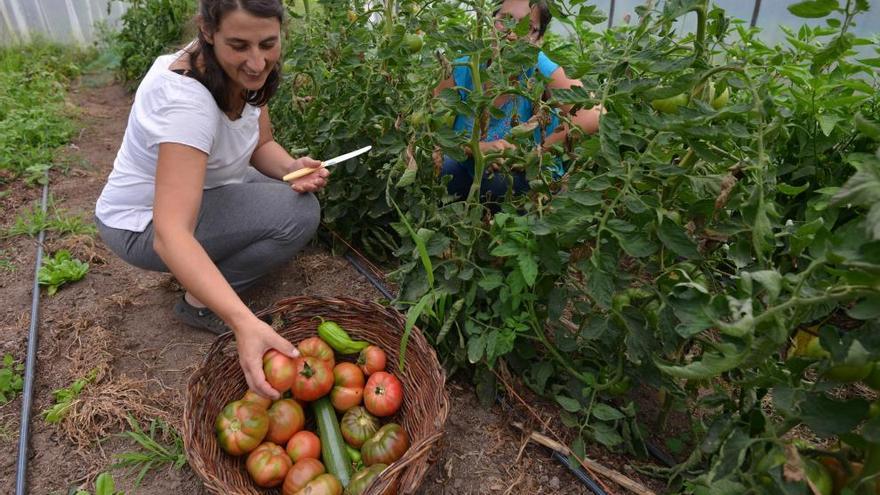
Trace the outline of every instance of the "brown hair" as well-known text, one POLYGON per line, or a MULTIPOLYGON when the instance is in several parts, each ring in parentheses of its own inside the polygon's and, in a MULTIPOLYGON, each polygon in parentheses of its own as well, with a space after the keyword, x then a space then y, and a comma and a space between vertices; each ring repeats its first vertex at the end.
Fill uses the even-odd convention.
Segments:
MULTIPOLYGON (((546 0, 530 0, 530 6, 538 9, 539 16, 538 39, 542 39, 552 19, 552 15, 546 0)), ((496 8, 493 13, 493 17, 497 15, 505 1, 506 0, 496 0, 496 8)))
MULTIPOLYGON (((218 63, 212 44, 208 42, 202 29, 199 29, 196 44, 190 55, 190 64, 193 76, 209 90, 221 110, 227 112, 231 110, 229 98, 229 77, 218 63), (200 55, 202 59, 203 69, 195 63, 200 55)), ((284 8, 280 0, 200 0, 199 13, 203 29, 211 33, 217 32, 224 15, 240 8, 257 17, 266 18, 276 17, 280 23, 284 23, 284 8)), ((277 62, 263 86, 257 91, 246 91, 245 101, 254 106, 264 106, 278 89, 281 67, 277 62)))

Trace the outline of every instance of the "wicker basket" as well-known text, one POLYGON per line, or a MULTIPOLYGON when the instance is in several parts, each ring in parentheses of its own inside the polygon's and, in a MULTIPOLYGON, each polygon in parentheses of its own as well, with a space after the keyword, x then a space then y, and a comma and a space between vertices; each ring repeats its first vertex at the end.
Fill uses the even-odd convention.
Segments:
MULTIPOLYGON (((397 368, 401 337, 405 323, 403 316, 395 310, 372 302, 345 298, 293 297, 278 301, 272 308, 262 311, 258 316, 272 319, 281 335, 295 343, 316 334, 317 316, 331 319, 344 327, 353 338, 366 340, 381 347, 388 354, 387 369, 400 378, 404 388, 404 400, 401 410, 389 420, 401 424, 410 436, 411 446, 407 452, 380 475, 365 493, 372 495, 413 493, 419 486, 430 464, 429 455, 432 448, 441 438, 448 413, 448 398, 445 388, 445 374, 433 350, 418 328, 413 327, 407 346, 405 372, 401 374, 397 368)), ((244 467, 245 456, 237 458, 225 454, 217 443, 213 427, 216 416, 228 402, 239 399, 246 391, 246 383, 238 362, 235 345, 230 332, 217 339, 189 381, 184 411, 183 434, 186 453, 191 468, 203 479, 208 490, 217 494, 255 494, 278 493, 278 490, 260 490, 250 479, 244 467)))

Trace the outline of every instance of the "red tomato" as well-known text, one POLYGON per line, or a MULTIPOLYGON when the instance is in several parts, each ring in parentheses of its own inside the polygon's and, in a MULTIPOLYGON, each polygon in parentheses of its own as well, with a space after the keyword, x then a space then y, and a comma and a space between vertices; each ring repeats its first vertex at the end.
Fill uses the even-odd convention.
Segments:
POLYGON ((364 442, 373 436, 379 428, 380 424, 378 419, 370 414, 364 407, 357 406, 351 408, 344 414, 340 424, 341 433, 347 443, 356 448, 360 448, 364 442))
POLYGON ((273 443, 265 442, 259 446, 249 454, 246 463, 246 467, 248 472, 257 485, 261 487, 274 487, 282 484, 288 472, 292 466, 292 462, 281 447, 273 443))
POLYGON ((327 361, 324 361, 314 357, 301 357, 296 359, 295 368, 295 378, 292 389, 293 396, 298 400, 308 402, 313 401, 327 394, 333 388, 333 373, 332 368, 327 361))
POLYGON ((403 393, 402 386, 399 380, 392 374, 382 371, 372 374, 366 384, 364 392, 364 403, 368 411, 374 415, 381 417, 393 415, 401 406, 403 399, 403 393))
POLYGON ((364 388, 364 376, 361 370, 357 365, 347 362, 343 362, 336 365, 333 370, 334 380, 334 386, 330 393, 331 402, 334 408, 340 412, 344 412, 355 406, 360 404, 363 396, 364 388))
POLYGON ((320 475, 311 481, 298 493, 304 495, 342 495, 343 491, 343 488, 340 482, 334 475, 327 473, 320 475))
POLYGON ((268 430, 268 417, 266 409, 252 402, 235 401, 226 405, 216 419, 215 428, 219 444, 224 451, 233 456, 238 456, 253 450, 262 442, 268 430))
POLYGON ((384 351, 376 345, 370 345, 361 351, 357 362, 364 374, 368 376, 380 371, 384 371, 386 364, 386 356, 384 351))
POLYGON ((249 389, 242 398, 241 401, 246 402, 252 402, 257 404, 261 406, 265 409, 268 409, 272 403, 272 399, 264 397, 256 392, 249 389))
POLYGON ((293 462, 298 463, 302 460, 310 458, 319 459, 321 455, 321 446, 319 437, 313 433, 307 430, 302 430, 293 435, 286 444, 286 451, 288 455, 293 462))
POLYGON ((302 356, 311 356, 328 362, 331 370, 335 364, 334 353, 332 348, 328 344, 318 337, 311 337, 300 342, 297 346, 302 356))
POLYGON ((294 360, 273 349, 267 352, 263 358, 263 369, 268 383, 278 392, 282 393, 290 389, 295 379, 294 360))
POLYGON ((282 495, 293 495, 301 490, 311 481, 325 472, 325 468, 321 462, 313 458, 306 458, 294 463, 293 467, 289 470, 284 480, 282 488, 282 495))
POLYGON ((379 463, 386 464, 391 464, 403 455, 409 447, 409 441, 408 436, 404 429, 399 425, 394 423, 388 423, 378 430, 376 434, 364 443, 361 449, 362 459, 365 465, 368 466, 379 463))
POLYGON ((284 399, 276 401, 268 410, 269 422, 269 428, 265 440, 281 445, 287 442, 292 436, 303 428, 305 422, 305 418, 303 410, 299 403, 292 399, 284 399))

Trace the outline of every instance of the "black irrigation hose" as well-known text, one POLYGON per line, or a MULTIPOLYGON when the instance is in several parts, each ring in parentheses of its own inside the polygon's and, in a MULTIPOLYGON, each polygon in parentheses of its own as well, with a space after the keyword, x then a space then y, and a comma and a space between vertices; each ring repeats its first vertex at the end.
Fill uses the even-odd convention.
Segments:
MULTIPOLYGON (((38 235, 31 310, 24 381, 22 397, 22 407, 16 475, 16 495, 26 495, 26 487, 28 446, 30 431, 30 419, 32 404, 36 358, 39 312, 39 298, 40 294, 39 281, 39 271, 42 263, 43 249, 43 244, 45 237, 45 230, 41 229, 38 235)), ((42 192, 42 202, 41 209, 44 217, 47 211, 48 187, 48 173, 42 192)))
MULTIPOLYGON (((572 465, 566 457, 554 450, 553 457, 570 470, 583 483, 596 495, 607 495, 589 475, 579 466, 572 465)), ((358 259, 349 252, 346 252, 345 259, 360 273, 366 277, 368 281, 388 299, 393 301, 394 297, 385 285, 379 280, 362 265, 358 259)))

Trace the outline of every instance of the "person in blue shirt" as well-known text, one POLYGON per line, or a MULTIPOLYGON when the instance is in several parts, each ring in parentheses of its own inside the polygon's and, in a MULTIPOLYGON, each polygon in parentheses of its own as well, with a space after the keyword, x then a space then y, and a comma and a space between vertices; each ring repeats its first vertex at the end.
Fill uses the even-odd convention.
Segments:
MULTIPOLYGON (((499 119, 489 115, 479 146, 483 154, 515 149, 514 145, 506 139, 513 125, 526 122, 533 116, 535 103, 527 98, 517 95, 502 95, 492 103, 504 114, 499 119)), ((551 19, 549 8, 544 0, 502 0, 495 14, 495 28, 500 31, 528 16, 530 20, 529 42, 539 46, 551 19)), ((464 150, 468 156, 464 161, 458 161, 448 156, 444 157, 440 171, 441 177, 451 176, 447 185, 448 193, 462 200, 466 197, 473 181, 475 172, 471 149, 468 145, 464 150)), ((525 85, 525 79, 535 77, 537 73, 550 80, 545 87, 549 90, 583 86, 581 81, 569 78, 562 67, 551 60, 543 51, 539 51, 535 65, 527 69, 519 80, 525 85)), ((465 56, 455 60, 451 77, 441 82, 434 90, 435 98, 445 89, 456 89, 462 101, 467 101, 468 95, 473 88, 471 67, 467 64, 469 57, 465 56)), ((508 188, 508 180, 503 174, 495 173, 497 167, 489 166, 481 181, 481 199, 490 200, 504 197, 508 188)), ((542 143, 542 130, 539 126, 534 131, 535 143, 547 147, 565 140, 570 130, 555 113, 550 116, 549 123, 543 130, 544 139, 542 143)), ((571 122, 587 133, 597 132, 601 110, 597 107, 589 109, 581 109, 571 116, 571 122)), ((473 117, 458 114, 455 118, 452 130, 469 136, 473 129, 473 117)), ((512 172, 514 193, 520 194, 528 190, 528 183, 524 171, 512 172)), ((560 163, 552 163, 550 169, 555 179, 565 173, 560 163)), ((510 31, 504 38, 515 42, 517 36, 510 31)), ((570 112, 570 106, 561 106, 561 111, 570 112)))

